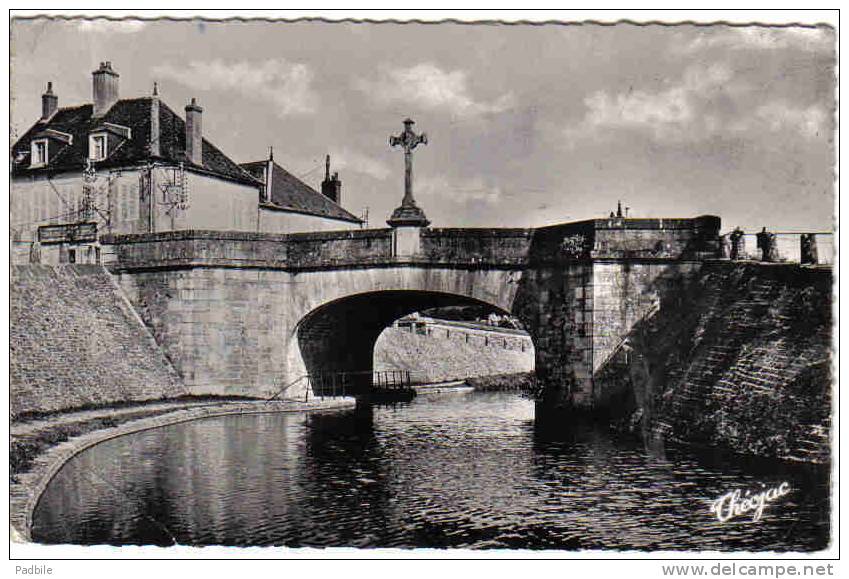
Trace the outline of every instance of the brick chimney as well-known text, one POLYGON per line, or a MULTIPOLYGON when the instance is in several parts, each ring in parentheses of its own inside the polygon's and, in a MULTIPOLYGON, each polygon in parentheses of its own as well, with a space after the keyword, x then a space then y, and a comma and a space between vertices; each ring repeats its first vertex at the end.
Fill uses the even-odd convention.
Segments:
POLYGON ((47 120, 55 113, 58 108, 58 96, 53 93, 52 88, 52 82, 48 82, 46 91, 42 96, 42 120, 47 120))
POLYGON ((338 172, 331 176, 330 171, 330 156, 326 155, 326 169, 325 178, 321 186, 321 191, 323 195, 338 204, 341 204, 341 182, 338 177, 338 172))
POLYGON ((95 117, 104 116, 119 98, 119 77, 118 73, 112 70, 111 62, 101 62, 99 69, 93 72, 93 97, 94 109, 93 114, 95 117))
POLYGON ((203 110, 197 103, 195 98, 192 98, 190 103, 185 107, 186 119, 185 125, 186 133, 186 155, 193 164, 198 165, 202 165, 202 114, 203 110))

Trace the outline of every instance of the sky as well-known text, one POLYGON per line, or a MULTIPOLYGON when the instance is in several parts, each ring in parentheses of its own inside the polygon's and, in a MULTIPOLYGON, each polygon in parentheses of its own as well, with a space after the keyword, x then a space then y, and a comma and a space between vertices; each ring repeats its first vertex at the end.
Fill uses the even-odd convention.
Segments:
POLYGON ((382 227, 403 196, 403 152, 389 147, 389 136, 401 132, 403 119, 410 116, 429 141, 414 151, 414 196, 435 227, 530 227, 607 216, 620 199, 632 217, 688 217, 706 214, 721 216, 724 231, 739 226, 746 230, 827 231, 834 228, 834 177, 835 35, 833 29, 802 27, 667 26, 403 24, 381 23, 52 20, 13 20, 11 46, 12 136, 21 134, 40 117, 40 95, 51 80, 61 108, 91 102, 91 71, 107 59, 119 74, 122 98, 149 95, 156 80, 162 99, 179 114, 193 96, 203 107, 203 135, 238 163, 266 158, 272 145, 276 162, 318 189, 327 152, 342 181, 342 205, 359 217, 368 206, 370 227, 382 227))

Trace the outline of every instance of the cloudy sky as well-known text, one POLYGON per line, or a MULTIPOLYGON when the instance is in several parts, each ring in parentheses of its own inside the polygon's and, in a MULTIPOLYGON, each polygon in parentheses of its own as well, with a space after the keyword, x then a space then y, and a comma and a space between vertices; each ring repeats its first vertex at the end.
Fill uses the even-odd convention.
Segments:
POLYGON ((63 107, 91 101, 91 71, 107 59, 121 75, 121 97, 145 96, 157 80, 162 98, 179 113, 192 96, 204 107, 204 135, 239 163, 264 158, 271 144, 277 161, 316 188, 322 178, 324 153, 329 152, 343 182, 343 204, 356 215, 369 206, 371 227, 382 225, 403 194, 403 154, 388 147, 389 134, 398 134, 407 115, 430 140, 415 153, 415 197, 435 226, 533 226, 604 216, 621 200, 634 216, 693 216, 707 213, 722 216, 724 228, 791 230, 831 230, 833 221, 834 33, 828 28, 552 25, 541 26, 247 22, 139 22, 18 20, 12 26, 12 132, 23 133, 40 115, 40 95, 50 79, 63 107))

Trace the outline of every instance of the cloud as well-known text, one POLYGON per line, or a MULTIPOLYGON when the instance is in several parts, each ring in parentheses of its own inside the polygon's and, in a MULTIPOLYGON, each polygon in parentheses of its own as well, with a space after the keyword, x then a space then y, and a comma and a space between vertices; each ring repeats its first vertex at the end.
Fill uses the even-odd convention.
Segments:
POLYGON ((653 91, 631 89, 626 92, 612 94, 606 91, 598 91, 584 98, 585 114, 581 121, 563 131, 568 147, 575 148, 581 141, 614 138, 627 131, 646 135, 657 142, 672 143, 696 142, 720 135, 737 136, 790 131, 806 139, 816 138, 828 129, 829 118, 825 109, 820 105, 795 104, 786 100, 779 100, 763 103, 758 98, 760 93, 744 79, 737 79, 727 66, 720 64, 693 66, 687 69, 678 82, 661 90, 653 91))
POLYGON ((101 34, 118 33, 135 33, 141 31, 148 23, 144 21, 135 19, 117 20, 112 20, 101 18, 89 19, 81 20, 75 23, 76 28, 81 32, 101 34))
POLYGON ((684 51, 691 52, 717 47, 733 49, 771 50, 790 48, 815 51, 832 48, 834 43, 834 31, 826 27, 777 27, 748 26, 744 27, 709 28, 705 30, 684 45, 684 51))
POLYGON ((461 70, 445 71, 432 63, 422 63, 412 67, 389 69, 384 70, 376 80, 360 80, 355 83, 357 88, 383 102, 400 102, 413 104, 428 110, 448 110, 457 116, 472 117, 484 114, 503 112, 512 106, 514 101, 512 94, 506 94, 491 102, 477 101, 469 93, 466 72, 461 70))
POLYGON ((307 65, 279 58, 255 62, 244 61, 226 62, 220 60, 208 61, 193 61, 183 68, 169 63, 153 67, 153 74, 160 78, 176 80, 182 84, 203 90, 231 91, 240 93, 251 98, 269 101, 274 105, 276 114, 281 117, 314 113, 318 98, 312 88, 313 73, 307 65))
POLYGON ((794 107, 786 102, 774 101, 758 108, 756 112, 757 119, 761 121, 772 131, 777 132, 783 130, 795 131, 809 139, 815 138, 826 129, 828 117, 824 110, 820 106, 794 107))
POLYGON ((490 204, 496 204, 502 199, 504 192, 500 186, 487 180, 480 176, 456 181, 450 180, 444 176, 421 178, 416 181, 414 193, 417 199, 421 198, 426 206, 429 200, 438 199, 463 205, 467 203, 476 202, 490 204))
POLYGON ((630 89, 626 93, 611 94, 606 91, 598 91, 585 98, 586 114, 582 122, 566 131, 567 138, 574 141, 608 129, 631 129, 647 131, 660 140, 676 140, 692 138, 694 125, 709 129, 716 126, 716 117, 700 115, 700 103, 725 89, 733 76, 731 70, 720 64, 709 66, 694 66, 686 70, 681 81, 663 90, 654 92, 630 89))
POLYGON ((348 149, 331 151, 331 170, 348 170, 360 173, 371 177, 377 180, 382 181, 388 178, 391 172, 389 168, 382 162, 376 159, 348 149))

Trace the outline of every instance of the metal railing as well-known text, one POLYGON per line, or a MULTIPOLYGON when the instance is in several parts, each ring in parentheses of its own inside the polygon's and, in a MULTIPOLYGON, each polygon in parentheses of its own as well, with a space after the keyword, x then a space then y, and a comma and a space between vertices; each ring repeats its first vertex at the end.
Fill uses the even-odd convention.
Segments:
POLYGON ((412 384, 411 376, 411 372, 406 370, 387 370, 383 371, 373 371, 372 387, 375 387, 387 390, 404 389, 409 389, 412 384))
POLYGON ((348 397, 366 393, 369 389, 384 391, 391 391, 410 390, 414 384, 420 383, 414 379, 414 373, 407 370, 381 370, 377 371, 320 372, 302 375, 287 384, 271 397, 266 400, 267 403, 280 399, 284 392, 306 380, 306 386, 304 390, 303 401, 307 403, 310 399, 321 398, 348 397))
POLYGON ((311 395, 315 398, 330 398, 350 396, 354 395, 357 391, 361 383, 355 378, 355 373, 347 372, 320 372, 307 375, 307 387, 305 391, 305 401, 307 401, 311 395))
POLYGON ((409 389, 413 383, 412 372, 404 370, 381 370, 375 371, 320 372, 308 375, 308 392, 313 392, 316 397, 325 397, 348 396, 364 393, 367 389, 388 390, 396 390, 409 389))

